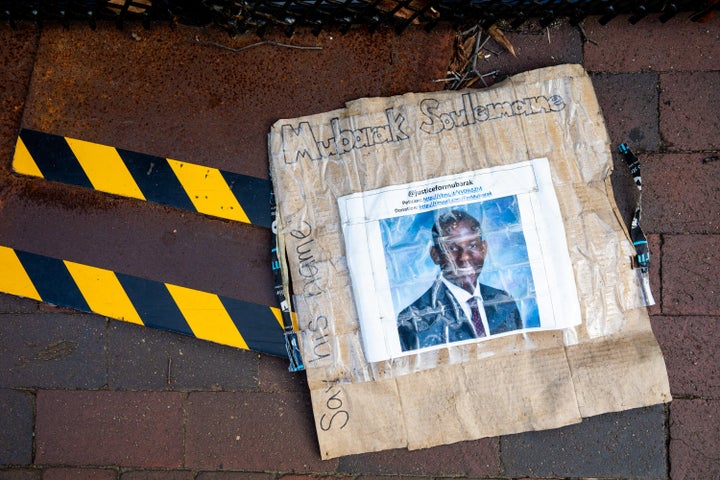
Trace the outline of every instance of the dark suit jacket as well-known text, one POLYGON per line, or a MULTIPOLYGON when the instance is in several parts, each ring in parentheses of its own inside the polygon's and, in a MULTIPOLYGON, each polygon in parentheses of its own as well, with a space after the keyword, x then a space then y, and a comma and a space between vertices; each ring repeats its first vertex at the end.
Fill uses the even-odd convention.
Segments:
MULTIPOLYGON (((471 323, 455 298, 439 277, 425 293, 398 315, 398 330, 403 351, 427 347, 445 343, 471 339, 476 337, 471 323)), ((522 320, 515 301, 507 292, 480 283, 480 291, 491 335, 522 328, 522 320)))

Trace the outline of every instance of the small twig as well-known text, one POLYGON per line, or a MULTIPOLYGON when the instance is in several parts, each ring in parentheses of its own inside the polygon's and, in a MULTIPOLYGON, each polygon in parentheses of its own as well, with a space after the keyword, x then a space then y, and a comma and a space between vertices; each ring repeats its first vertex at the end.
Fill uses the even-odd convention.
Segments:
POLYGON ((474 33, 479 27, 480 26, 476 24, 468 29, 460 33, 460 36, 464 38, 468 36, 470 35, 468 34, 474 33))
POLYGON ((582 24, 583 23, 578 23, 577 26, 581 34, 583 40, 593 44, 597 46, 599 46, 598 42, 588 37, 582 24))
POLYGON ((232 47, 218 43, 209 41, 202 41, 196 36, 195 40, 197 44, 213 46, 235 52, 240 52, 257 46, 268 45, 287 48, 307 50, 318 50, 322 49, 322 46, 308 46, 287 44, 270 40, 266 40, 257 42, 240 47, 232 47))
POLYGON ((488 73, 481 73, 481 61, 488 58, 492 55, 499 56, 499 53, 491 50, 487 47, 489 41, 493 39, 497 41, 496 37, 478 24, 458 34, 456 38, 456 50, 447 74, 446 78, 434 81, 447 83, 445 89, 452 90, 469 87, 479 81, 487 88, 486 78, 495 76, 500 72, 496 70, 488 73))
POLYGON ((499 71, 495 70, 484 74, 480 74, 480 73, 476 71, 477 76, 483 83, 486 88, 488 85, 486 81, 485 83, 485 77, 498 75, 499 71))
MULTIPOLYGON (((474 83, 476 83, 479 78, 480 80, 480 77, 475 77, 468 81, 464 87, 467 88, 471 87, 474 83)), ((483 83, 485 83, 484 80, 483 83)), ((486 85, 485 85, 486 87, 488 86, 486 85)))
POLYGON ((448 71, 447 73, 448 77, 433 80, 433 82, 437 83, 442 82, 448 82, 455 81, 459 79, 459 75, 457 72, 453 71, 448 71))
POLYGON ((480 43, 482 35, 481 31, 476 35, 474 48, 472 54, 472 61, 471 59, 472 70, 476 70, 477 59, 481 46, 480 48, 480 43))
POLYGON ((467 79, 470 73, 471 72, 467 71, 458 79, 458 86, 461 86, 467 79))
POLYGON ((477 53, 479 54, 480 50, 486 49, 486 50, 490 51, 490 50, 486 48, 486 45, 491 38, 490 36, 487 36, 483 41, 481 44, 479 44, 477 53))
POLYGON ((499 52, 493 50, 485 46, 483 49, 484 50, 495 56, 499 56, 499 52))

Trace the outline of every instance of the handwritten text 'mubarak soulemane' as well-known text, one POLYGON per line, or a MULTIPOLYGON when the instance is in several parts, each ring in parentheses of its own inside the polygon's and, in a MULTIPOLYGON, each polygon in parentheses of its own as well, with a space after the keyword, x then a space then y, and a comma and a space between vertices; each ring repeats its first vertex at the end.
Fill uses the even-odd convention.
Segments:
MULTIPOLYGON (((408 141, 413 131, 403 111, 393 108, 389 108, 384 111, 384 121, 378 124, 362 126, 355 125, 355 121, 350 121, 336 117, 331 119, 329 123, 330 135, 323 139, 319 131, 327 131, 327 127, 321 129, 307 121, 281 125, 281 136, 284 159, 288 164, 303 160, 319 160, 340 156, 352 151, 389 143, 408 141)), ((520 116, 555 113, 565 109, 566 103, 563 97, 559 95, 529 97, 515 100, 477 105, 473 100, 474 94, 466 93, 460 96, 460 105, 454 102, 449 109, 445 103, 433 98, 424 99, 419 103, 418 129, 426 134, 434 135, 457 128, 466 127, 504 118, 520 116)))

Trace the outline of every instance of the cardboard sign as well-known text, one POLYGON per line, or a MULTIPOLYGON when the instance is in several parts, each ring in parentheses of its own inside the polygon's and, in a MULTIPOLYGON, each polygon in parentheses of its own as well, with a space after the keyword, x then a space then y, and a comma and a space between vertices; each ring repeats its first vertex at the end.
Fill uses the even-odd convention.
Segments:
POLYGON ((472 439, 569 425, 589 416, 671 401, 663 358, 651 330, 639 275, 631 266, 634 249, 616 211, 609 179, 612 164, 609 141, 590 79, 579 65, 565 65, 523 73, 489 89, 362 99, 348 103, 345 109, 275 123, 270 133, 271 171, 278 204, 279 232, 285 242, 299 323, 301 348, 312 396, 322 458, 402 447, 414 449, 472 439))

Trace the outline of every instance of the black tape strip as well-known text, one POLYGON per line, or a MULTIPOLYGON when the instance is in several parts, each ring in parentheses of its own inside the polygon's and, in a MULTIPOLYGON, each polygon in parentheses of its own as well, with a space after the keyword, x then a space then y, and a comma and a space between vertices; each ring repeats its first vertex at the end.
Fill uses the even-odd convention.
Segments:
POLYGON ((272 224, 270 209, 270 194, 271 188, 269 180, 237 174, 231 172, 221 171, 223 177, 240 204, 252 224, 270 228, 272 224))
POLYGON ((117 150, 147 201, 153 202, 195 212, 197 211, 169 164, 165 158, 119 149, 117 150))
POLYGON ((46 179, 93 189, 92 184, 79 163, 64 137, 39 132, 27 129, 22 129, 20 136, 27 149, 43 175, 46 179))
POLYGON ((84 311, 91 311, 88 305, 62 260, 34 254, 27 252, 14 250, 40 296, 43 302, 84 311))
POLYGON ((145 326, 172 331, 191 336, 195 336, 168 290, 166 286, 162 283, 123 274, 115 273, 118 279, 143 322, 145 326))
POLYGON ((269 307, 220 296, 220 300, 250 349, 278 356, 286 356, 284 344, 276 341, 267 341, 271 339, 277 339, 281 338, 283 330, 269 307))

